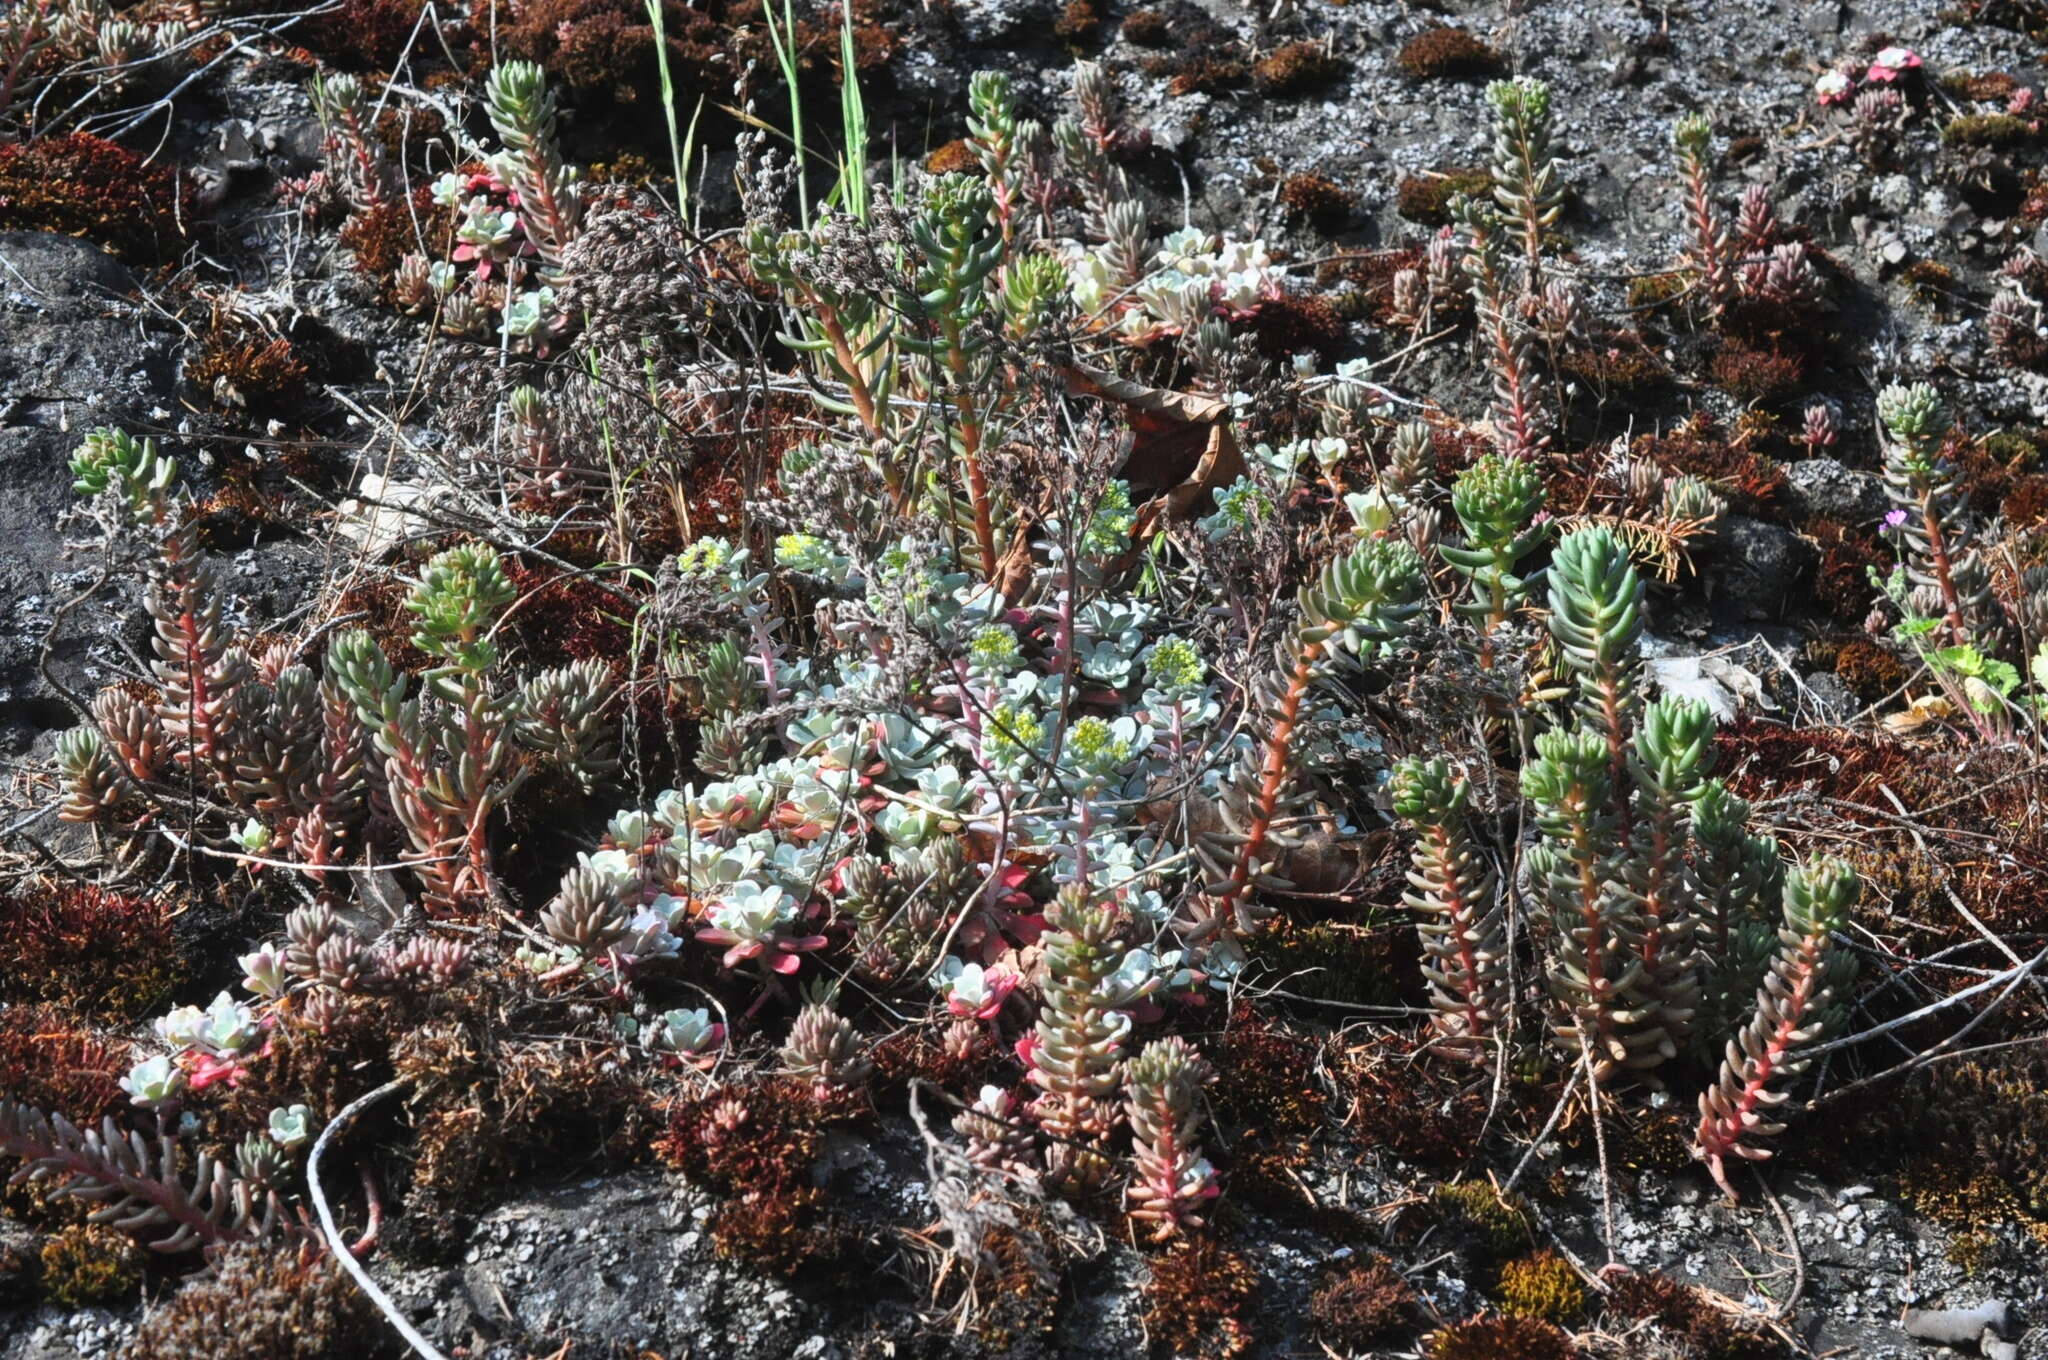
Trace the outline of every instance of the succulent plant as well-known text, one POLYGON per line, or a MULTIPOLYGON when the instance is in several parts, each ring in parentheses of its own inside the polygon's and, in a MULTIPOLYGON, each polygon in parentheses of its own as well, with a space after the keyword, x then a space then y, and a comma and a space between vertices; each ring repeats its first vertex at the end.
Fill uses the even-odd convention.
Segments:
POLYGON ((1425 957, 1424 970, 1440 1049, 1455 1056, 1478 1059, 1507 1017, 1509 1004, 1505 975, 1506 950, 1497 875, 1465 825, 1471 786, 1442 759, 1409 758, 1396 767, 1390 782, 1394 811, 1418 833, 1404 901, 1415 915, 1425 957))
POLYGON ((1786 878, 1778 952, 1771 962, 1748 1025, 1729 1043, 1716 1082, 1701 1094, 1693 1151, 1732 1199, 1736 1196, 1726 1174, 1729 1157, 1759 1160, 1771 1156, 1763 1141, 1783 1130, 1770 1116, 1792 1099, 1788 1087, 1810 1064, 1804 1053, 1840 1023, 1835 1001, 1853 974, 1850 957, 1834 949, 1831 937, 1845 925, 1861 886, 1853 870, 1841 862, 1824 860, 1794 871, 1786 878))

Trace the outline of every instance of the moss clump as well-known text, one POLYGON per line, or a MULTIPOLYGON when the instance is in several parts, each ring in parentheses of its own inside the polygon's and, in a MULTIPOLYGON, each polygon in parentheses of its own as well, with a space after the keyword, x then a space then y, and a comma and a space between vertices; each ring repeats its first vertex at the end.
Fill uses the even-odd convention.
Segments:
POLYGON ((1510 1316, 1483 1316, 1452 1324, 1430 1336, 1423 1351, 1429 1360, 1575 1360, 1578 1354, 1566 1333, 1552 1323, 1533 1318, 1510 1316))
POLYGON ((1782 1343, 1767 1331, 1746 1325, 1714 1305, 1702 1291, 1654 1272, 1633 1272, 1614 1281, 1606 1298, 1607 1315, 1634 1323, 1651 1322, 1683 1345, 1683 1354, 1696 1360, 1772 1360, 1787 1353, 1782 1343))
POLYGON ((1451 169, 1401 178, 1396 191, 1396 212, 1405 219, 1426 226, 1439 227, 1449 223, 1449 204, 1459 196, 1480 197, 1490 193, 1492 183, 1491 172, 1483 166, 1451 169))
POLYGON ((1741 402, 1766 401, 1786 396, 1799 389, 1804 375, 1805 363, 1803 355, 1770 344, 1754 345, 1732 338, 1717 353, 1709 369, 1713 380, 1741 402))
POLYGON ((189 191, 172 170, 148 164, 123 146, 88 134, 70 133, 0 146, 0 229, 48 232, 91 239, 125 258, 154 262, 171 256, 181 247, 192 210, 189 191))
POLYGON ((0 899, 0 999, 22 1002, 44 1002, 73 1008, 93 1016, 117 1020, 132 1019, 154 1008, 184 976, 183 960, 173 932, 171 905, 159 898, 122 896, 90 885, 35 883, 0 899))
POLYGON ((1873 641, 1858 637, 1846 641, 1835 656, 1833 667, 1835 675, 1864 704, 1875 704, 1899 689, 1907 677, 1905 666, 1892 653, 1873 641))
POLYGON ((1326 229, 1340 225, 1352 214, 1355 204, 1352 195, 1324 176, 1304 173, 1291 176, 1283 182, 1280 195, 1283 204, 1316 226, 1326 229))
POLYGON ((1579 1316, 1587 1302, 1587 1290, 1571 1265, 1554 1251, 1546 1248, 1508 1262, 1502 1268, 1497 1293, 1502 1310, 1515 1316, 1536 1318, 1560 1324, 1570 1323, 1579 1316))
POLYGON ((1531 1243, 1529 1218, 1518 1200, 1503 1197, 1491 1183, 1477 1180, 1440 1184, 1431 1189, 1431 1201, 1447 1219, 1470 1229, 1484 1248, 1495 1258, 1504 1258, 1526 1249, 1531 1243))
POLYGON ((266 413, 289 409, 304 399, 310 369, 289 340, 281 336, 263 337, 232 326, 218 326, 210 332, 185 370, 185 381, 220 407, 266 413))
POLYGON ((297 1250, 242 1243, 215 1256, 210 1274, 187 1283, 167 1304, 149 1313, 119 1360, 227 1360, 261 1356, 265 1360, 343 1360, 393 1354, 370 1305, 328 1256, 302 1256, 297 1250))
POLYGON ((58 1006, 0 1005, 0 1091, 38 1108, 60 1111, 79 1125, 89 1125, 126 1104, 118 1082, 132 1062, 127 1044, 80 1026, 74 1013, 58 1006))
POLYGON ((1406 73, 1415 79, 1472 79, 1496 76, 1505 72, 1505 60, 1498 50, 1466 30, 1451 26, 1433 26, 1418 33, 1404 44, 1397 56, 1397 62, 1406 73))
POLYGON ((925 168, 932 176, 958 173, 979 173, 980 161, 972 145, 964 137, 942 144, 926 157, 925 168))
POLYGON ((1559 367, 1566 373, 1585 382, 1600 397, 1608 399, 1639 397, 1665 387, 1671 379, 1670 369, 1658 353, 1634 335, 1614 336, 1614 343, 1598 343, 1566 349, 1559 355, 1559 367))
POLYGON ((1361 1349, 1386 1340, 1402 1331, 1413 1319, 1416 1299, 1412 1287, 1384 1257, 1372 1256, 1334 1276, 1317 1288, 1311 1298, 1310 1315, 1317 1335, 1338 1348, 1361 1349))
POLYGON ((1342 73, 1343 65, 1319 42, 1304 40, 1285 44, 1255 64, 1252 73, 1256 87, 1264 93, 1276 96, 1297 95, 1327 86, 1342 73))
POLYGON ((1902 271, 1901 278, 1908 288, 1915 302, 1931 310, 1939 311, 1955 297, 1955 275, 1952 269, 1934 260, 1922 259, 1915 262, 1902 271))
POLYGON ((1678 270, 1641 275, 1630 279, 1627 289, 1627 303, 1632 310, 1650 310, 1667 304, 1685 291, 1687 284, 1686 276, 1678 270))
POLYGON ((1945 91, 1958 98, 1978 102, 1993 102, 2004 103, 2018 87, 2018 82, 2011 74, 2001 72, 1980 74, 1956 70, 1942 77, 1940 84, 1945 91))
POLYGON ((2038 123, 2002 111, 1959 115, 1944 126, 1941 134, 1944 145, 1966 147, 2009 148, 2024 145, 2039 138, 2038 123))
POLYGON ((1262 353, 1278 357, 1313 351, 1326 359, 1334 354, 1344 337, 1344 323, 1332 303, 1321 297, 1290 294, 1264 300, 1245 323, 1262 353))
POLYGON ((1247 1320, 1260 1285, 1257 1271, 1246 1258, 1205 1237, 1193 1239, 1154 1259, 1143 1293, 1148 1306, 1145 1321, 1150 1335, 1173 1355, 1198 1360, 1231 1360, 1248 1352, 1254 1339, 1247 1320))
POLYGON ((67 1307, 79 1307, 112 1302, 135 1293, 142 1279, 144 1253, 131 1238, 111 1227, 95 1224, 79 1224, 63 1229, 47 1241, 40 1252, 40 1272, 44 1292, 54 1302, 67 1307))
POLYGON ((1136 10, 1126 16, 1121 26, 1122 36, 1134 45, 1153 48, 1165 47, 1171 40, 1171 24, 1161 11, 1154 9, 1136 10))
POLYGON ((1095 0, 1068 0, 1053 26, 1055 36, 1071 43, 1077 43, 1092 37, 1102 26, 1105 18, 1095 0))

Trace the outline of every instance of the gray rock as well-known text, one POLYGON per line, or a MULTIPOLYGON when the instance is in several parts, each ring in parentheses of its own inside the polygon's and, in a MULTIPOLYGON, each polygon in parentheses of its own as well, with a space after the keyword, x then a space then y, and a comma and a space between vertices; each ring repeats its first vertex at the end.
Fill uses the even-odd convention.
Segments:
POLYGON ((2003 1300, 1991 1300, 1974 1308, 1937 1310, 1907 1309, 1901 1324, 1908 1335, 1918 1339, 1953 1345, 1968 1345, 1988 1331, 2002 1337, 2010 1337, 2014 1331, 2011 1305, 2003 1300))
POLYGON ((1030 25, 1047 26, 1055 8, 1044 0, 962 0, 953 11, 964 38, 976 44, 991 43, 1020 32, 1030 25))
POLYGON ((1836 519, 1857 527, 1869 527, 1879 521, 1890 506, 1879 477, 1854 470, 1831 458, 1812 458, 1788 465, 1783 495, 1798 516, 1821 516, 1836 519))
MULTIPOLYGON (((0 630, 0 749, 20 751, 39 730, 71 726, 70 714, 38 674, 35 657, 54 611, 76 588, 52 578, 78 565, 65 561, 57 518, 73 501, 68 461, 83 432, 99 425, 130 422, 175 408, 172 352, 163 337, 150 334, 133 303, 137 282, 122 265, 91 243, 62 236, 33 233, 0 233, 0 488, 0 597, 15 602, 0 630)), ((58 655, 60 674, 74 657, 58 655)))
POLYGON ((1782 617, 1795 606, 1817 561, 1817 550, 1781 526, 1742 516, 1730 515, 1723 520, 1716 541, 1716 556, 1721 568, 1716 579, 1722 604, 1746 620, 1782 617))

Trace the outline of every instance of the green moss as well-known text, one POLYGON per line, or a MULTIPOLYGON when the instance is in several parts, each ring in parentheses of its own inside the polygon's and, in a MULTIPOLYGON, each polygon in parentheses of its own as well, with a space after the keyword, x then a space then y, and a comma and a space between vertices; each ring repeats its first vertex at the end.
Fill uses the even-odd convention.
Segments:
POLYGON ((1960 115, 1942 129, 1942 139, 1945 145, 1958 146, 2008 148, 2025 144, 2038 138, 2035 125, 2029 120, 2001 112, 1960 115))
POLYGON ((1503 1197, 1490 1182, 1478 1180, 1455 1183, 1440 1183, 1431 1190, 1431 1200, 1446 1217, 1474 1229, 1485 1246, 1497 1257, 1507 1257, 1531 1245, 1528 1215, 1518 1199, 1503 1197))
POLYGON ((71 1308, 111 1302, 135 1293, 142 1279, 143 1251, 129 1238, 112 1228, 94 1224, 78 1224, 58 1232, 43 1246, 39 1258, 44 1292, 54 1302, 71 1308))
POLYGON ((1535 1318, 1566 1325, 1577 1318, 1587 1303, 1587 1290, 1571 1265, 1553 1250, 1544 1249, 1504 1264, 1497 1294, 1503 1311, 1516 1316, 1535 1318))

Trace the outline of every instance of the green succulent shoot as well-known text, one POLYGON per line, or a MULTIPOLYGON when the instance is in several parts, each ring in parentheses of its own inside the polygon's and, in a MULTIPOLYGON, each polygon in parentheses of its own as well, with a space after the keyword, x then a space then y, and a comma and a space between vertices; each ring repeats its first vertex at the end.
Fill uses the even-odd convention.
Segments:
POLYGON ((1888 385, 1877 398, 1877 414, 1891 435, 1903 448, 1908 471, 1923 478, 1931 474, 1941 441, 1950 427, 1951 420, 1947 407, 1933 387, 1925 383, 1888 385))
POLYGON ((1489 452, 1459 477, 1452 486, 1452 507, 1465 533, 1464 546, 1440 546, 1441 557, 1469 580, 1474 598, 1455 607, 1463 616, 1482 621, 1489 630, 1502 624, 1524 601, 1541 574, 1517 575, 1518 562, 1542 543, 1546 530, 1530 523, 1543 504, 1544 490, 1540 476, 1529 462, 1489 452))
POLYGON ((111 491, 124 502, 131 517, 138 523, 156 518, 177 476, 176 462, 159 454, 152 439, 139 439, 119 429, 101 428, 89 433, 69 461, 76 494, 94 498, 111 491))
POLYGON ((482 635, 498 613, 516 598, 516 590, 506 576, 497 551, 487 545, 464 545, 441 552, 428 562, 404 603, 417 620, 412 644, 428 654, 442 657, 450 667, 474 673, 488 669, 495 659, 495 647, 482 635))

